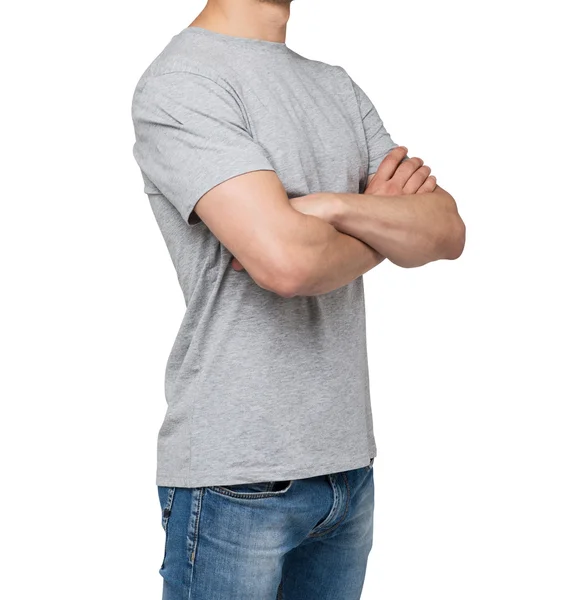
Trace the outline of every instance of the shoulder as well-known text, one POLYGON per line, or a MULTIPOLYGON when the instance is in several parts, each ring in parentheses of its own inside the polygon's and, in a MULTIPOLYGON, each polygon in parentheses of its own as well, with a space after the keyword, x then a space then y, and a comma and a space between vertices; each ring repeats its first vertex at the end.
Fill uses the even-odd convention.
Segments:
POLYGON ((208 47, 198 38, 189 34, 184 30, 173 37, 147 67, 142 74, 136 84, 134 92, 135 98, 144 88, 148 94, 150 91, 167 90, 181 86, 187 91, 194 87, 201 90, 208 81, 231 92, 231 87, 226 82, 225 64, 224 57, 220 55, 216 48, 208 47))

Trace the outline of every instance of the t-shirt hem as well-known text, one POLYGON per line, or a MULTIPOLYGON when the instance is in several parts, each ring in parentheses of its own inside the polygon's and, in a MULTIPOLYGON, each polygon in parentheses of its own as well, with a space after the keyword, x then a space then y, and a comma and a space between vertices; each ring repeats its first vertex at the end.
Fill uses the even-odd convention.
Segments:
POLYGON ((293 479, 302 479, 316 476, 362 468, 369 465, 372 458, 376 457, 376 452, 370 452, 371 456, 364 458, 355 458, 342 463, 338 461, 319 466, 313 465, 295 469, 288 469, 278 465, 254 472, 250 476, 237 479, 235 474, 220 472, 216 473, 210 472, 196 472, 193 476, 189 477, 158 472, 156 478, 156 485, 167 487, 204 487, 230 485, 241 483, 248 483, 268 481, 281 481, 293 479))

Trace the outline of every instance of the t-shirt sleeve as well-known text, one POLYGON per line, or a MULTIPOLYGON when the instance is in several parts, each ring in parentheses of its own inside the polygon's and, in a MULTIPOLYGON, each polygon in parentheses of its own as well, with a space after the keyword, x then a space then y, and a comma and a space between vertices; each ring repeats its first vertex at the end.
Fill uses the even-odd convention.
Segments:
POLYGON ((198 200, 212 188, 229 179, 248 172, 260 170, 275 170, 261 145, 255 142, 249 131, 245 114, 238 99, 231 91, 215 80, 198 74, 183 72, 177 72, 151 77, 133 94, 132 115, 135 132, 134 157, 143 173, 167 200, 171 202, 187 223, 198 200))
POLYGON ((369 156, 368 175, 374 174, 385 157, 392 149, 399 145, 392 140, 390 135, 387 131, 375 107, 369 98, 361 88, 352 80, 353 87, 357 98, 366 138, 369 156))

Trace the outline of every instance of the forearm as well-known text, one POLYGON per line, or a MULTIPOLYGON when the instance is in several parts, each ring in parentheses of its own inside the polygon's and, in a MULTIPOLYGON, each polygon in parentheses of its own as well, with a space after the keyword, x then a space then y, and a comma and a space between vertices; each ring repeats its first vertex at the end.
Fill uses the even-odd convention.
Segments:
POLYGON ((439 187, 434 193, 393 196, 382 196, 362 194, 329 194, 327 199, 332 208, 328 221, 338 230, 361 240, 394 263, 402 267, 417 267, 436 260, 457 258, 463 250, 465 230, 463 220, 459 217, 453 197, 439 187))
POLYGON ((311 296, 327 293, 346 285, 383 261, 384 257, 364 242, 337 230, 330 224, 316 217, 302 214, 292 237, 288 261, 294 271, 289 273, 289 280, 293 282, 293 288, 288 295, 311 296))

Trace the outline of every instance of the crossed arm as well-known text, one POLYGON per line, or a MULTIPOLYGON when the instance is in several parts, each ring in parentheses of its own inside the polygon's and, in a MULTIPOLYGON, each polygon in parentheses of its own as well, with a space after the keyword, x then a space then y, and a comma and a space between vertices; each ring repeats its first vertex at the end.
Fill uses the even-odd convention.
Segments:
POLYGON ((349 283, 381 262, 383 257, 371 247, 352 236, 339 232, 330 224, 315 216, 303 213, 294 209, 277 175, 272 171, 255 171, 231 179, 215 187, 199 200, 194 210, 211 231, 232 254, 259 286, 285 297, 300 295, 316 295, 332 291, 349 283))
POLYGON ((358 238, 397 265, 406 268, 417 267, 439 259, 457 259, 463 251, 465 239, 465 226, 458 213, 456 202, 452 196, 436 184, 436 178, 429 176, 430 170, 417 156, 402 163, 407 148, 399 147, 389 153, 374 176, 370 178, 365 194, 335 194, 321 193, 294 199, 293 206, 303 213, 320 217, 340 231, 358 238))
POLYGON ((435 260, 456 258, 461 254, 464 243, 464 227, 452 196, 437 186, 434 179, 429 177, 420 159, 410 159, 401 164, 407 149, 399 147, 389 153, 374 176, 370 178, 366 194, 344 194, 320 193, 290 200, 274 171, 256 171, 233 178, 213 188, 197 202, 194 211, 259 286, 285 297, 318 295, 332 291, 347 284, 377 265, 386 258, 402 267, 419 266, 435 260))

